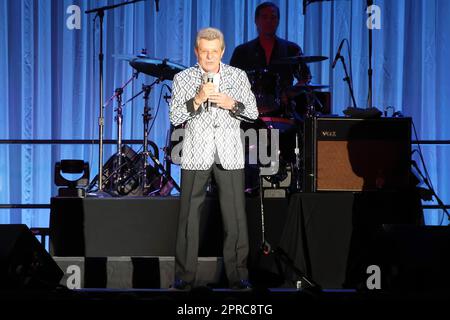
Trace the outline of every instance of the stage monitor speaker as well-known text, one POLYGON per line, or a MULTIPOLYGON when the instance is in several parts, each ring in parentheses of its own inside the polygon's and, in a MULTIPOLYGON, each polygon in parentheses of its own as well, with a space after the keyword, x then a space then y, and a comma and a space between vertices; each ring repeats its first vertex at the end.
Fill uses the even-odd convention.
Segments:
POLYGON ((318 117, 316 118, 306 119, 304 141, 304 171, 303 188, 304 192, 327 191, 362 191, 377 190, 394 191, 403 189, 408 187, 409 183, 411 156, 411 118, 394 118, 360 119, 337 117, 318 117))
POLYGON ((11 224, 9 225, 0 225, 0 290, 52 290, 56 287, 63 276, 63 272, 49 254, 42 246, 26 225, 20 224, 11 224))

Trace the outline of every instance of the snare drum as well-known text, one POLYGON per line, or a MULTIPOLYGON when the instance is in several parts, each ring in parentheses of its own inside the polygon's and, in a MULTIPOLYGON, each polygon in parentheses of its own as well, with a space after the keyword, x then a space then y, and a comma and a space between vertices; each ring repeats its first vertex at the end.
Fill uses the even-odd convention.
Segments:
POLYGON ((260 117, 260 121, 261 119, 265 124, 268 129, 276 129, 280 130, 280 134, 281 133, 287 132, 296 128, 296 123, 294 119, 285 118, 281 117, 260 117))

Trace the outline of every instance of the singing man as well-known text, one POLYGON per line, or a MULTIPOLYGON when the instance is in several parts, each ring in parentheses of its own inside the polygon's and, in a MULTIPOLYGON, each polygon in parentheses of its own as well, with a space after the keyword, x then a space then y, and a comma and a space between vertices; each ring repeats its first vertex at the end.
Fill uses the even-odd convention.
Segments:
POLYGON ((225 49, 224 36, 220 30, 213 28, 200 29, 197 35, 194 50, 198 61, 195 65, 175 75, 173 82, 170 116, 171 123, 176 126, 184 123, 185 132, 182 149, 181 164, 181 197, 176 246, 174 289, 187 290, 192 288, 196 276, 199 241, 199 226, 200 210, 205 199, 208 179, 212 173, 217 183, 222 217, 224 236, 223 254, 226 274, 231 288, 241 290, 252 289, 248 278, 247 259, 249 250, 244 188, 244 151, 240 131, 240 121, 254 121, 258 116, 255 97, 245 72, 221 62, 225 49))

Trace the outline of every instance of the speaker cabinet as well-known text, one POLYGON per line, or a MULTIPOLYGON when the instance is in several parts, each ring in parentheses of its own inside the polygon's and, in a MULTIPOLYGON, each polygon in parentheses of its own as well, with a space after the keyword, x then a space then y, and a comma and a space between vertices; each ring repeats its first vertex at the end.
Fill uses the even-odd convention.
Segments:
POLYGON ((63 275, 62 271, 36 238, 31 231, 26 225, 18 224, 13 224, 9 225, 0 225, 0 290, 39 290, 54 289, 59 283, 63 275))
POLYGON ((316 118, 306 119, 304 139, 304 171, 303 188, 304 192, 327 191, 345 191, 398 190, 408 187, 409 181, 411 154, 411 118, 403 118, 359 119, 336 117, 320 117, 316 118))

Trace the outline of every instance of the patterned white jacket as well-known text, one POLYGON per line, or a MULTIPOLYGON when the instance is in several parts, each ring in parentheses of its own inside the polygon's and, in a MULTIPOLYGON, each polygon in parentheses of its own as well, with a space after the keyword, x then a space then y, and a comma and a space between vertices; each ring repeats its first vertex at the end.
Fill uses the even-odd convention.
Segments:
POLYGON ((234 113, 228 110, 216 107, 206 108, 205 103, 195 111, 193 104, 193 99, 202 84, 202 72, 198 64, 175 75, 172 88, 172 98, 170 106, 170 121, 175 127, 183 123, 185 128, 182 149, 181 168, 188 170, 208 170, 215 161, 220 163, 224 169, 231 170, 244 168, 244 150, 240 132, 240 121, 256 120, 258 116, 256 101, 246 74, 243 70, 221 63, 219 72, 220 76, 219 91, 228 95, 238 102, 238 111, 234 113))

